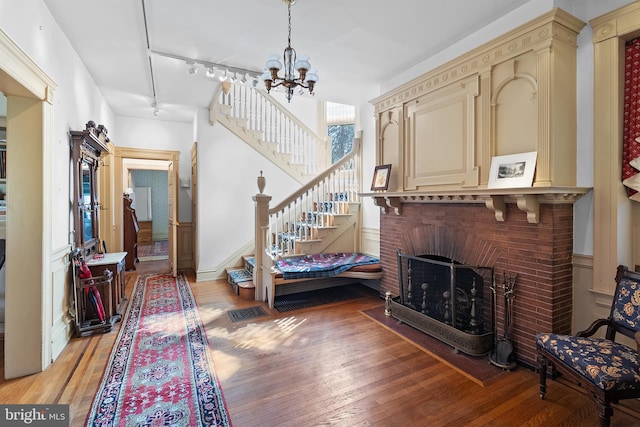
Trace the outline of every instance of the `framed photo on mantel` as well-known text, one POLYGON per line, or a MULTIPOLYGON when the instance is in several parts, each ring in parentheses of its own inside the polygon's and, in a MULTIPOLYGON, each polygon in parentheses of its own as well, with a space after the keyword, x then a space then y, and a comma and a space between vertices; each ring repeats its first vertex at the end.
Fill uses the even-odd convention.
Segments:
POLYGON ((387 164, 383 165, 379 165, 375 167, 371 189, 371 191, 382 191, 387 190, 389 184, 391 168, 392 164, 387 164))
POLYGON ((488 188, 524 188, 532 186, 537 157, 537 152, 529 152, 510 155, 498 156, 492 158, 490 173, 488 184, 488 188))

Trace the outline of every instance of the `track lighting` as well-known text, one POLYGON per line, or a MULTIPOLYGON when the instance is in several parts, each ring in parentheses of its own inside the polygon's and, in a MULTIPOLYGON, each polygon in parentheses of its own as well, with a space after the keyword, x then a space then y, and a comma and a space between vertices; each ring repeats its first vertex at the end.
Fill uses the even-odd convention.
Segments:
POLYGON ((218 77, 222 81, 227 81, 231 82, 235 81, 243 84, 247 82, 252 82, 253 87, 256 87, 257 79, 262 73, 262 71, 251 70, 238 67, 211 62, 153 50, 149 50, 150 53, 163 57, 183 61, 188 65, 188 71, 190 75, 196 74, 200 64, 206 71, 206 77, 211 78, 218 77))

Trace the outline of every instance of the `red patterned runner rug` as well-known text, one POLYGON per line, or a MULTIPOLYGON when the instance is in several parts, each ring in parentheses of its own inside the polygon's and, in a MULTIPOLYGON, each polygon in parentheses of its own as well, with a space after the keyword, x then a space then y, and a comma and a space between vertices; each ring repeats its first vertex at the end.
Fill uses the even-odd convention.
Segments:
POLYGON ((88 426, 231 426, 223 396, 208 349, 206 334, 187 280, 182 273, 175 279, 169 274, 141 275, 137 281, 125 316, 113 348, 101 383, 87 418, 88 426))

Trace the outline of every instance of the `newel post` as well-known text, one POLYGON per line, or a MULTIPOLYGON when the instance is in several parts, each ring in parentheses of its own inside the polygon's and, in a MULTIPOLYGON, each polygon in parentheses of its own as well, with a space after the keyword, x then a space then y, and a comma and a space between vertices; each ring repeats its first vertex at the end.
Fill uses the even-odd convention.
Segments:
POLYGON ((253 274, 253 280, 255 287, 255 301, 263 301, 266 296, 264 293, 264 274, 270 274, 269 271, 264 272, 264 265, 265 249, 268 244, 267 238, 269 215, 269 204, 272 197, 263 193, 266 181, 262 174, 261 170, 257 181, 260 192, 252 197, 255 207, 255 266, 253 274))

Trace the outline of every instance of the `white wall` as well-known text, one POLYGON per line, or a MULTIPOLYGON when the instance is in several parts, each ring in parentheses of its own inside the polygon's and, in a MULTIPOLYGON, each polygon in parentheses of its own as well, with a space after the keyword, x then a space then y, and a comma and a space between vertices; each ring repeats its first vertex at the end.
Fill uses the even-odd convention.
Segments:
POLYGON ((265 193, 272 196, 272 205, 278 203, 295 191, 299 186, 294 180, 239 139, 220 124, 210 125, 208 119, 208 110, 200 109, 197 120, 198 128, 198 160, 197 167, 199 192, 198 197, 198 260, 196 268, 198 274, 219 274, 219 266, 227 257, 240 249, 254 239, 254 206, 252 198, 258 191, 256 180, 262 170, 266 180, 265 193))
POLYGON ((72 226, 69 214, 70 186, 69 169, 69 130, 84 130, 86 122, 90 120, 103 124, 110 130, 114 127, 114 115, 97 88, 87 70, 41 0, 0 0, 0 27, 58 85, 54 93, 53 103, 54 119, 52 161, 53 168, 50 178, 53 190, 52 229, 52 247, 55 249, 70 243, 73 239, 70 233, 72 226))

